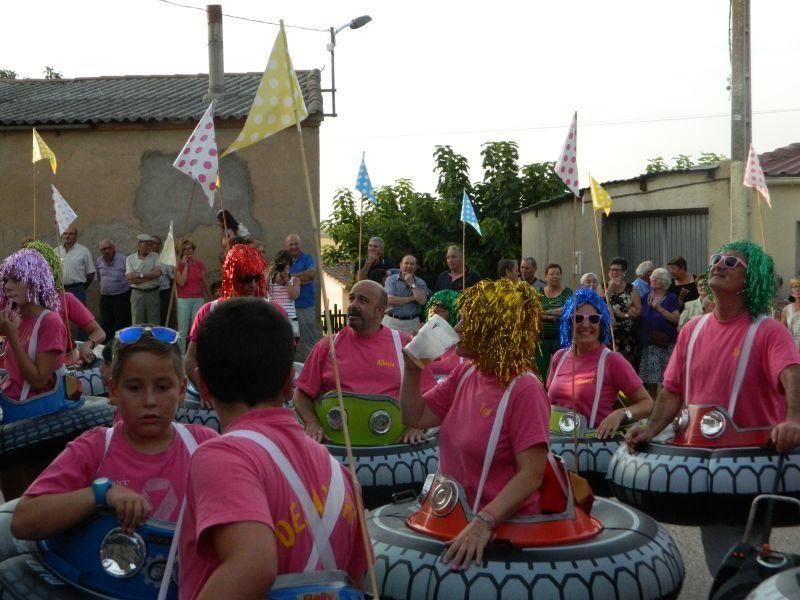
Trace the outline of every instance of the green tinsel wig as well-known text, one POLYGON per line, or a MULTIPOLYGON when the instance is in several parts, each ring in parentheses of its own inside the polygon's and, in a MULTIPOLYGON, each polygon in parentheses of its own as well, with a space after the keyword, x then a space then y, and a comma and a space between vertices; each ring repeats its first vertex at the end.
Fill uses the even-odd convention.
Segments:
POLYGON ((49 265, 54 277, 56 289, 62 289, 61 260, 56 250, 48 244, 38 240, 34 240, 27 243, 22 247, 34 250, 40 253, 49 265))
POLYGON ((424 308, 423 315, 427 321, 430 308, 434 304, 441 304, 448 312, 448 321, 451 326, 455 327, 458 320, 458 313, 457 304, 458 292, 450 289, 444 289, 434 293, 430 298, 424 308))
MULTIPOLYGON (((775 292, 775 283, 773 259, 757 244, 748 240, 739 240, 722 245, 717 253, 732 251, 743 255, 747 263, 745 286, 745 304, 750 317, 754 319, 761 315, 770 315, 775 292)), ((710 266, 706 273, 706 281, 710 281, 710 266)))
POLYGON ((535 353, 540 339, 542 307, 538 292, 526 282, 514 282, 502 279, 497 281, 484 280, 468 288, 460 294, 457 303, 462 320, 461 331, 463 344, 474 356, 473 360, 480 370, 496 377, 500 385, 504 387, 516 376, 528 371, 536 373, 535 353))

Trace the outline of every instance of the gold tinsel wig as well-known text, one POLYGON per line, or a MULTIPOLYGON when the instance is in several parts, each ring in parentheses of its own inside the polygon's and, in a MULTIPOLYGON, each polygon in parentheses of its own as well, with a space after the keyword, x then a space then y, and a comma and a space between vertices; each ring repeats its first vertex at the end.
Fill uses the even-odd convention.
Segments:
POLYGON ((460 313, 462 345, 470 352, 478 369, 495 376, 501 386, 506 387, 515 376, 527 371, 536 372, 535 355, 540 339, 542 308, 538 293, 529 283, 504 280, 492 281, 484 280, 462 292, 457 300, 460 313))

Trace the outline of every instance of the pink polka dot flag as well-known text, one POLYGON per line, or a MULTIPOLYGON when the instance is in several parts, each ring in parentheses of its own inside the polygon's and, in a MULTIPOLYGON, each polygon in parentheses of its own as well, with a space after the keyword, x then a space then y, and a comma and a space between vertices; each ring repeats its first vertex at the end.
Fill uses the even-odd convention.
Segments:
POLYGON ((745 170, 743 185, 747 187, 754 188, 760 193, 771 209, 771 201, 764 174, 756 151, 751 142, 750 146, 747 163, 745 170))
POLYGON ((66 201, 54 185, 51 185, 52 191, 52 197, 54 205, 55 220, 58 230, 59 236, 76 220, 78 215, 75 212, 66 201))
POLYGON ((580 196, 580 190, 578 178, 577 155, 577 112, 575 112, 565 141, 557 161, 555 169, 557 174, 574 195, 580 196))
POLYGON ((218 149, 215 136, 213 102, 211 103, 173 164, 175 168, 196 180, 206 195, 210 206, 214 206, 214 196, 218 185, 217 181, 218 167, 218 149))

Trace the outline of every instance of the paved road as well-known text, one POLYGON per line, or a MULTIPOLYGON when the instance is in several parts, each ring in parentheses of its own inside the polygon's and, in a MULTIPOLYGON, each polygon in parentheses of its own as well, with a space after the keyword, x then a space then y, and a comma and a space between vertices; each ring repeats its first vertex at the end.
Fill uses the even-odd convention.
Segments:
MULTIPOLYGON (((700 527, 692 527, 663 524, 678 544, 686 569, 686 576, 679 600, 694 600, 707 598, 713 579, 710 568, 716 569, 730 547, 742 539, 743 528, 720 525, 700 527)), ((781 551, 800 553, 800 527, 783 527, 773 529, 770 541, 773 549, 781 551)))

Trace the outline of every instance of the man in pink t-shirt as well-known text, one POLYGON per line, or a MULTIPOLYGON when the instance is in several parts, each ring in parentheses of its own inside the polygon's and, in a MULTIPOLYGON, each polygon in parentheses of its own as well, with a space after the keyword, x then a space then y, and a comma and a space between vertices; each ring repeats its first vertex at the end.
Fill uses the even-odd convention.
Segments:
POLYGON ((324 447, 307 438, 291 410, 282 407, 282 399, 292 387, 293 335, 289 323, 273 305, 245 298, 228 300, 208 315, 197 333, 198 380, 201 393, 213 403, 226 434, 199 447, 191 462, 187 486, 186 509, 179 542, 181 598, 239 598, 262 597, 277 575, 324 569, 344 569, 359 588, 368 560, 359 530, 361 519, 352 481, 344 468, 334 461, 324 447), (220 355, 218 348, 223 345, 229 350, 220 355))
POLYGON ((780 453, 800 445, 800 356, 788 331, 769 317, 773 295, 773 265, 771 257, 755 244, 746 240, 725 244, 719 252, 711 257, 708 282, 714 294, 715 306, 713 313, 690 321, 681 331, 664 376, 664 386, 658 397, 649 423, 645 428, 634 427, 625 437, 631 449, 649 441, 675 417, 683 404, 716 404, 726 409, 739 427, 772 427, 771 439, 780 453), (739 389, 735 387, 737 369, 740 364, 745 368, 739 389))
MULTIPOLYGON (((343 391, 385 395, 398 399, 403 373, 402 347, 411 339, 409 335, 383 326, 382 322, 388 299, 386 292, 377 282, 366 280, 354 285, 349 295, 348 326, 336 335, 334 343, 343 391)), ((320 442, 323 437, 323 429, 314 411, 313 402, 319 396, 335 389, 333 366, 329 353, 329 340, 325 338, 316 343, 304 365, 295 387, 294 404, 305 425, 306 435, 320 442)), ((404 434, 403 441, 412 443, 425 440, 423 432, 415 428, 408 428, 404 434)), ((435 384, 429 368, 423 373, 423 389, 427 390, 435 384)))

